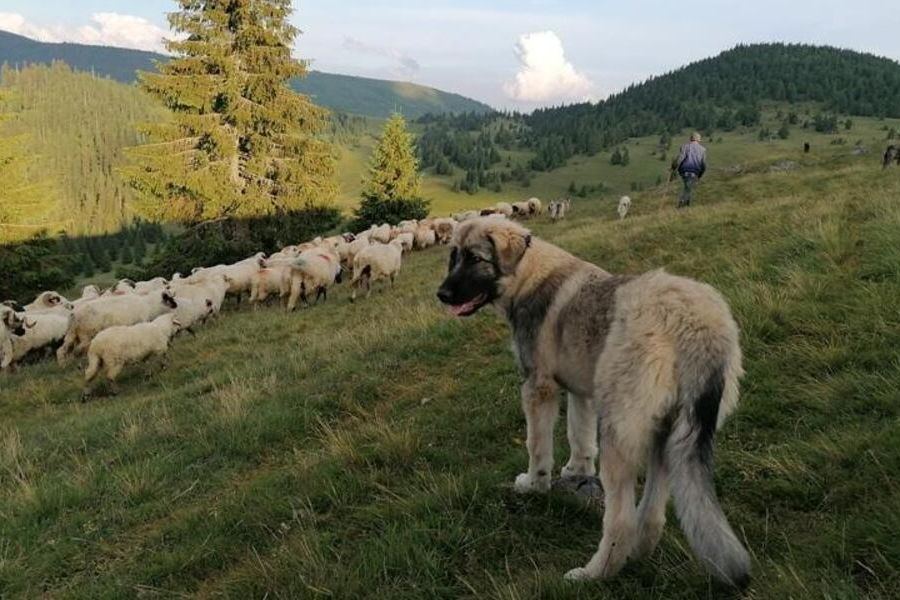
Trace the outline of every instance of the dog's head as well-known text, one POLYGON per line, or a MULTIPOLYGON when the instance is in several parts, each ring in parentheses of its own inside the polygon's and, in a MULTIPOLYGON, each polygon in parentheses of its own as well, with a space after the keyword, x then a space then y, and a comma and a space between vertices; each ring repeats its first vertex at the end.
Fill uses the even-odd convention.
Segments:
POLYGON ((459 226, 452 241, 448 273, 438 292, 438 297, 455 316, 468 316, 478 311, 481 307, 502 297, 514 277, 519 263, 531 243, 531 235, 529 231, 516 223, 502 219, 484 217, 465 222, 459 226))

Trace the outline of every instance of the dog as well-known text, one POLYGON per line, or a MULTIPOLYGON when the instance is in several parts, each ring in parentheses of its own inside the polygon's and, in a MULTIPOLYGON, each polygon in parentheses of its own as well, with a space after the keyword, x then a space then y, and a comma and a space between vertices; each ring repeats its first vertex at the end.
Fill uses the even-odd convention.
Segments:
POLYGON ((631 204, 631 200, 629 196, 622 196, 619 201, 618 205, 617 210, 620 220, 625 219, 629 211, 631 204))
POLYGON ((514 480, 516 492, 546 492, 550 488, 553 459, 553 428, 559 412, 559 388, 568 391, 567 423, 570 458, 561 473, 563 477, 592 476, 596 471, 598 423, 600 433, 599 476, 606 494, 602 541, 587 566, 569 571, 565 577, 575 580, 613 577, 629 558, 652 553, 662 536, 667 501, 671 490, 680 524, 692 548, 715 578, 741 588, 749 582, 750 557, 730 526, 718 503, 713 482, 713 438, 717 429, 738 404, 738 381, 742 373, 738 328, 724 299, 710 286, 658 270, 637 276, 613 275, 531 235, 527 229, 515 222, 478 219, 461 224, 452 241, 448 273, 436 294, 454 316, 466 317, 492 304, 511 326, 514 353, 524 381, 521 392, 527 427, 528 470, 514 480), (635 508, 635 487, 640 467, 647 465, 643 496, 635 508))

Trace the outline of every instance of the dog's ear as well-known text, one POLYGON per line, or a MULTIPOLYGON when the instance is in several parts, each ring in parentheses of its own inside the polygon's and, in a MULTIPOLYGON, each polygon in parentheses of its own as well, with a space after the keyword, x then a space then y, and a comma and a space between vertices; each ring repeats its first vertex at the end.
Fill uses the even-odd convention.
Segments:
POLYGON ((506 275, 514 273, 520 261, 531 243, 531 234, 526 230, 506 227, 488 229, 487 237, 495 247, 501 271, 506 275))

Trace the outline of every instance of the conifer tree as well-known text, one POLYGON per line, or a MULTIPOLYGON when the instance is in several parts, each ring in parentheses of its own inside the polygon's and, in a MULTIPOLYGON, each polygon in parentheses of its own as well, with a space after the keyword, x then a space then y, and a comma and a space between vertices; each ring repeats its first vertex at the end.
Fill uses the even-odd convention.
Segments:
MULTIPOLYGON (((428 215, 428 203, 420 197, 420 179, 413 144, 412 136, 407 130, 405 121, 401 115, 395 113, 385 124, 382 136, 371 157, 359 207, 356 211, 357 227, 365 228, 372 224, 379 224, 384 222, 395 223, 405 219, 421 219, 428 215)), ((467 182, 474 172, 468 171, 467 182)))
POLYGON ((298 32, 288 21, 291 10, 290 0, 212 0, 205 2, 178 0, 180 10, 169 15, 170 26, 180 36, 165 43, 175 58, 159 67, 159 73, 140 73, 141 86, 172 112, 169 122, 144 126, 152 142, 130 149, 134 164, 125 172, 130 181, 148 201, 143 208, 152 214, 185 221, 228 216, 248 216, 292 210, 329 201, 335 196, 335 157, 332 147, 318 136, 327 127, 327 111, 286 87, 287 80, 307 74, 307 64, 291 57, 291 46, 298 32))

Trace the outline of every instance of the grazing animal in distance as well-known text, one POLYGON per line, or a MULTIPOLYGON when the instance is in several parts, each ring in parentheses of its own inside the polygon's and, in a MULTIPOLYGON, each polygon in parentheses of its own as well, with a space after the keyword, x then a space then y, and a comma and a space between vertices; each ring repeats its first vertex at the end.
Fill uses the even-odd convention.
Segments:
POLYGON ((618 205, 617 210, 620 220, 625 219, 630 209, 631 203, 632 202, 629 196, 622 196, 619 201, 618 205))
POLYGON ((635 276, 614 275, 531 235, 527 229, 512 221, 484 218, 461 224, 452 241, 448 272, 436 295, 454 316, 469 316, 491 303, 510 325, 515 355, 523 378, 522 403, 527 425, 528 469, 514 480, 516 492, 548 492, 553 468, 553 431, 558 412, 560 387, 568 392, 567 422, 570 458, 562 470, 563 477, 593 476, 600 437, 599 472, 605 495, 602 536, 598 550, 584 568, 571 569, 565 577, 576 580, 616 576, 628 559, 652 553, 662 536, 670 492, 682 529, 693 551, 716 579, 741 588, 749 582, 750 557, 728 522, 717 499, 713 479, 713 443, 715 432, 738 404, 738 381, 742 373, 738 328, 724 299, 710 286, 658 270, 635 276), (641 466, 647 465, 642 499, 636 507, 635 488, 641 466))
POLYGON ((889 145, 886 149, 883 158, 883 168, 885 169, 891 166, 896 162, 897 165, 900 165, 900 147, 893 145, 889 145))

